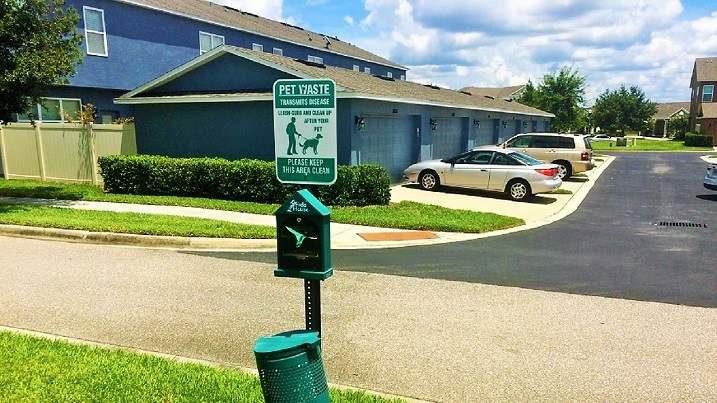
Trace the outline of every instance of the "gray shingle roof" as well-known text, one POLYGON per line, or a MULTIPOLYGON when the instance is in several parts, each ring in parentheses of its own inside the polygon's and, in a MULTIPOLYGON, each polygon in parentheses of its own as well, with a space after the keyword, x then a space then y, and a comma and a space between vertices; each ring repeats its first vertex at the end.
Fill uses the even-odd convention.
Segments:
POLYGON ((661 103, 657 104, 657 111, 653 118, 656 119, 668 119, 681 110, 683 110, 689 114, 690 106, 690 102, 674 102, 670 103, 661 103))
MULTIPOLYGON (((337 86, 337 98, 365 98, 414 103, 421 103, 478 110, 506 112, 545 117, 554 117, 554 115, 522 104, 501 99, 490 99, 480 95, 473 95, 458 91, 426 85, 409 81, 375 76, 365 73, 332 66, 316 65, 277 55, 230 46, 224 46, 207 53, 196 60, 217 56, 221 53, 229 53, 264 63, 299 76, 333 79, 337 86)), ((222 94, 203 95, 199 94, 181 95, 184 100, 207 98, 218 99, 225 98, 256 99, 263 96, 271 99, 270 88, 267 93, 222 94)), ((120 104, 122 99, 141 98, 144 91, 160 85, 168 80, 160 78, 121 97, 120 104)), ((172 75, 177 71, 167 74, 172 75)))
POLYGON ((713 57, 711 58, 695 58, 695 64, 693 74, 693 85, 697 82, 712 81, 717 81, 717 57, 713 57))
POLYGON ((517 85, 519 86, 499 87, 466 87, 461 89, 461 91, 465 91, 477 95, 490 96, 496 98, 509 99, 513 99, 516 94, 522 91, 525 87, 525 85, 517 85))
POLYGON ((155 9, 238 29, 302 45, 309 47, 352 57, 396 68, 407 70, 405 67, 334 37, 327 36, 330 43, 327 48, 325 35, 309 31, 299 27, 261 17, 253 14, 203 0, 114 0, 121 2, 155 9))
POLYGON ((717 118, 717 103, 704 103, 702 104, 701 105, 701 112, 700 116, 697 117, 697 119, 713 119, 717 118))

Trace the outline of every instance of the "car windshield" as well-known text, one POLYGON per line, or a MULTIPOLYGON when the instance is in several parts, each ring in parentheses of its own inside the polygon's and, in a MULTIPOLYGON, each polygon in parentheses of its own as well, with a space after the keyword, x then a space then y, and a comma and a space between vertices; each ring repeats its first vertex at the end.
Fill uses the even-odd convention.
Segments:
POLYGON ((530 166, 544 164, 541 161, 524 154, 517 152, 512 152, 508 154, 508 155, 524 164, 530 166))

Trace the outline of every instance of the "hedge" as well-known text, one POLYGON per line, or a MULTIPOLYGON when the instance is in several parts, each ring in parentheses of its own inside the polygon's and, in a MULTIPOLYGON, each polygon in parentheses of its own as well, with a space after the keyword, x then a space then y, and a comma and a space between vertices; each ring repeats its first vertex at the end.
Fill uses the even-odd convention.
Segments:
MULTIPOLYGON (((161 156, 139 155, 114 155, 97 158, 104 181, 104 191, 110 193, 193 197, 280 204, 286 201, 293 193, 303 187, 299 185, 285 185, 277 181, 274 162, 246 159, 231 161, 220 158, 174 158, 161 156)), ((386 169, 377 165, 359 165, 357 166, 338 166, 336 183, 330 186, 317 186, 320 200, 326 205, 347 206, 388 205, 390 198, 390 179, 386 169)))
POLYGON ((685 146, 706 147, 713 147, 713 136, 710 134, 686 133, 684 142, 685 146))

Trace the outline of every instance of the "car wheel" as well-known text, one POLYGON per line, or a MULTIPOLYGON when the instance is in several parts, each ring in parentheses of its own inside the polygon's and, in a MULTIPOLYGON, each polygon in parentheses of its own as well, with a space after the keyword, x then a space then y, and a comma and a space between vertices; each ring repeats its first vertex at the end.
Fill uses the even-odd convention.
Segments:
POLYGON ((506 190, 508 194, 512 200, 519 201, 527 199, 532 196, 530 185, 526 181, 522 180, 514 180, 509 183, 506 190))
POLYGON ((440 180, 438 176, 435 172, 431 171, 427 171, 420 174, 419 182, 420 186, 425 190, 437 190, 440 186, 440 180))
POLYGON ((558 165, 558 175, 560 179, 570 178, 572 175, 572 168, 570 164, 571 163, 560 161, 554 163, 558 165))

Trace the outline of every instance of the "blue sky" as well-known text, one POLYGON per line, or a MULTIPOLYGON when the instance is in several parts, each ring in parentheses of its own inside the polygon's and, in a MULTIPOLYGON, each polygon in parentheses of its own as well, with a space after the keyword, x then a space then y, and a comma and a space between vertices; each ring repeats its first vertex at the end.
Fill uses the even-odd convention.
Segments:
POLYGON ((695 57, 717 56, 717 2, 713 0, 500 0, 367 0, 359 1, 337 0, 211 0, 274 19, 284 21, 349 42, 408 67, 408 80, 456 89, 469 86, 499 87, 523 84, 530 80, 537 84, 545 74, 552 74, 563 66, 570 66, 586 78, 588 106, 599 94, 623 85, 637 85, 655 102, 689 101, 691 73, 695 57))

